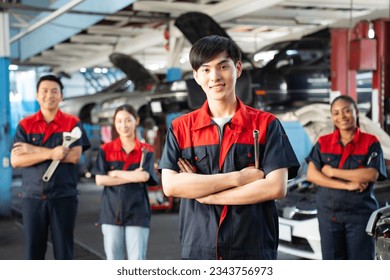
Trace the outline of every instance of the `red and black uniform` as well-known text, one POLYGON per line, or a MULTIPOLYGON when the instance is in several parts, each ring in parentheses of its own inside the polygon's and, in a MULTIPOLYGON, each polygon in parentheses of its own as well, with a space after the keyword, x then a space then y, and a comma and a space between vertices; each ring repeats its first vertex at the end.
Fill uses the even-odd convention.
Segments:
MULTIPOLYGON (((259 130, 259 153, 261 167, 266 175, 275 169, 288 168, 290 179, 296 176, 299 165, 283 127, 274 115, 246 106, 238 99, 237 111, 230 121, 224 126, 222 138, 218 126, 210 116, 207 100, 200 109, 173 120, 169 129, 162 157, 158 169, 170 169, 180 172, 177 163, 179 158, 189 159, 199 174, 212 174, 233 172, 255 164, 253 129, 259 130)), ((193 199, 182 199, 180 207, 180 235, 183 259, 276 259, 278 243, 278 217, 274 200, 255 204, 236 206, 210 205, 202 204, 193 199)))
POLYGON ((142 154, 142 148, 146 148, 146 152, 142 168, 149 173, 150 177, 148 182, 127 183, 122 185, 110 187, 104 187, 101 204, 100 219, 100 224, 107 224, 125 226, 131 226, 150 227, 151 211, 148 196, 148 185, 152 186, 159 185, 159 180, 154 165, 154 156, 152 146, 135 139, 135 148, 127 155, 123 148, 119 137, 111 142, 102 145, 97 158, 96 165, 93 171, 94 174, 105 175, 112 170, 121 170, 130 171, 139 168, 142 154))
MULTIPOLYGON (((48 182, 43 182, 42 177, 51 163, 51 159, 22 169, 22 175, 23 219, 26 244, 26 258, 31 259, 44 259, 48 233, 48 228, 50 227, 54 251, 54 255, 56 259, 73 259, 73 233, 77 211, 77 184, 79 180, 78 167, 76 164, 66 163, 60 163, 51 178, 48 182)), ((69 147, 82 146, 84 151, 90 147, 90 143, 84 130, 78 118, 64 113, 59 110, 56 115, 53 121, 48 124, 44 119, 40 110, 36 113, 21 120, 17 128, 13 142, 22 142, 51 149, 63 144, 63 132, 71 132, 74 127, 78 126, 82 131, 82 137, 69 147)))
MULTIPOLYGON (((379 173, 378 181, 386 179, 386 167, 381 146, 376 136, 363 132, 357 127, 353 140, 345 146, 341 142, 339 130, 335 130, 333 133, 320 137, 310 153, 306 160, 312 162, 320 172, 324 165, 329 165, 334 168, 345 169, 370 168, 375 168, 379 173)), ((374 194, 373 187, 374 183, 370 182, 366 190, 362 192, 335 189, 324 187, 320 187, 317 192, 317 200, 318 218, 321 224, 322 221, 337 224, 352 224, 361 225, 364 229, 371 214, 378 208, 378 204, 374 194)), ((345 258, 345 256, 340 244, 339 253, 329 252, 330 248, 329 243, 335 242, 330 234, 323 232, 321 238, 323 253, 323 258, 345 258), (334 257, 328 255, 334 255, 334 257)), ((370 240, 356 247, 356 254, 355 259, 361 256, 364 258, 364 252, 365 244, 367 244, 369 253, 373 249, 370 240)), ((353 230, 347 240, 351 241, 364 234, 363 239, 369 237, 364 230, 360 232, 353 230)))

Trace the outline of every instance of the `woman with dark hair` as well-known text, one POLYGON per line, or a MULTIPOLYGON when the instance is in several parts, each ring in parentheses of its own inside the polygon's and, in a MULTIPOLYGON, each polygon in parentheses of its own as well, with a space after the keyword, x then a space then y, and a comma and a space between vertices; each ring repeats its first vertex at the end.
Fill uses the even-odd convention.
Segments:
POLYGON ((374 259, 374 241, 365 231, 368 220, 372 212, 378 208, 378 204, 374 195, 373 186, 375 181, 386 179, 386 171, 382 148, 376 136, 362 132, 359 127, 358 118, 358 109, 355 101, 349 96, 341 95, 333 100, 330 107, 331 116, 335 129, 333 133, 320 137, 307 158, 308 163, 307 180, 319 186, 317 194, 317 203, 319 227, 321 239, 322 255, 323 259, 374 259))
POLYGON ((113 139, 110 143, 103 144, 99 152, 94 170, 97 185, 104 186, 101 205, 100 218, 104 242, 104 247, 107 259, 124 259, 126 250, 128 259, 145 259, 148 239, 151 213, 147 185, 158 185, 158 178, 154 166, 154 157, 152 147, 139 141, 136 136, 136 128, 139 122, 139 117, 133 107, 129 105, 122 105, 117 108, 114 114, 113 139))

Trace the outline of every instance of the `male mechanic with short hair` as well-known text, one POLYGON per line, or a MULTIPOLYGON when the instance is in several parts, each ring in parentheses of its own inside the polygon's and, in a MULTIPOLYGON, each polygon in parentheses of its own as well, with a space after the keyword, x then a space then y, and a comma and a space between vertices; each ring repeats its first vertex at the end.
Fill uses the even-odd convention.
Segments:
POLYGON ((11 163, 14 168, 22 168, 22 208, 25 244, 25 259, 45 259, 49 229, 51 235, 55 259, 73 259, 73 236, 77 211, 77 185, 79 178, 77 163, 79 162, 82 152, 90 147, 89 141, 80 121, 77 117, 63 113, 59 108, 59 104, 63 96, 63 85, 59 78, 53 75, 41 76, 37 84, 36 98, 40 106, 40 110, 36 113, 21 120, 17 128, 11 153, 11 163), (82 137, 72 144, 69 148, 62 146, 64 132, 71 132, 77 125, 82 131, 82 137), (51 178, 48 182, 44 182, 42 178, 44 174, 53 160, 60 160, 59 164, 51 178))

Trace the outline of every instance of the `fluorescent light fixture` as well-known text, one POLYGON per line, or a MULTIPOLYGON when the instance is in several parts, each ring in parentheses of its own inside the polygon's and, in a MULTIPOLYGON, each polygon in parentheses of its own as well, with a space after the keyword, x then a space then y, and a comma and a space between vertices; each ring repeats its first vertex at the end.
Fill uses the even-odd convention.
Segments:
POLYGON ((151 109, 153 113, 162 113, 162 109, 161 102, 159 101, 153 101, 152 103, 151 101, 150 107, 151 105, 151 109))
POLYGON ((10 72, 11 71, 17 71, 19 69, 18 65, 10 64, 8 68, 10 72))

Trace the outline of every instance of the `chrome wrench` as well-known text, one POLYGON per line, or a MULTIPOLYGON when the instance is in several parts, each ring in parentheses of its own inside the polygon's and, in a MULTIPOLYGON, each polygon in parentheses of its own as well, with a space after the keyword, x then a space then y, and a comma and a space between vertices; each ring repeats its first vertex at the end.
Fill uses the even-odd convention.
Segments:
POLYGON ((138 167, 143 167, 143 162, 144 164, 146 154, 147 152, 145 147, 142 147, 141 151, 142 151, 140 162, 140 166, 138 167))
POLYGON ((259 131, 257 130, 253 130, 254 145, 255 161, 255 168, 258 169, 259 169, 260 165, 259 158, 259 141, 258 143, 259 131))
MULTIPOLYGON (((71 132, 63 132, 63 142, 62 146, 64 147, 68 147, 77 140, 81 138, 82 132, 80 128, 76 126, 71 132)), ((53 160, 48 168, 42 178, 44 182, 48 182, 52 176, 61 160, 53 160)))
POLYGON ((376 152, 372 152, 374 153, 371 153, 370 157, 369 157, 366 165, 368 166, 372 160, 374 158, 379 154, 376 152))

